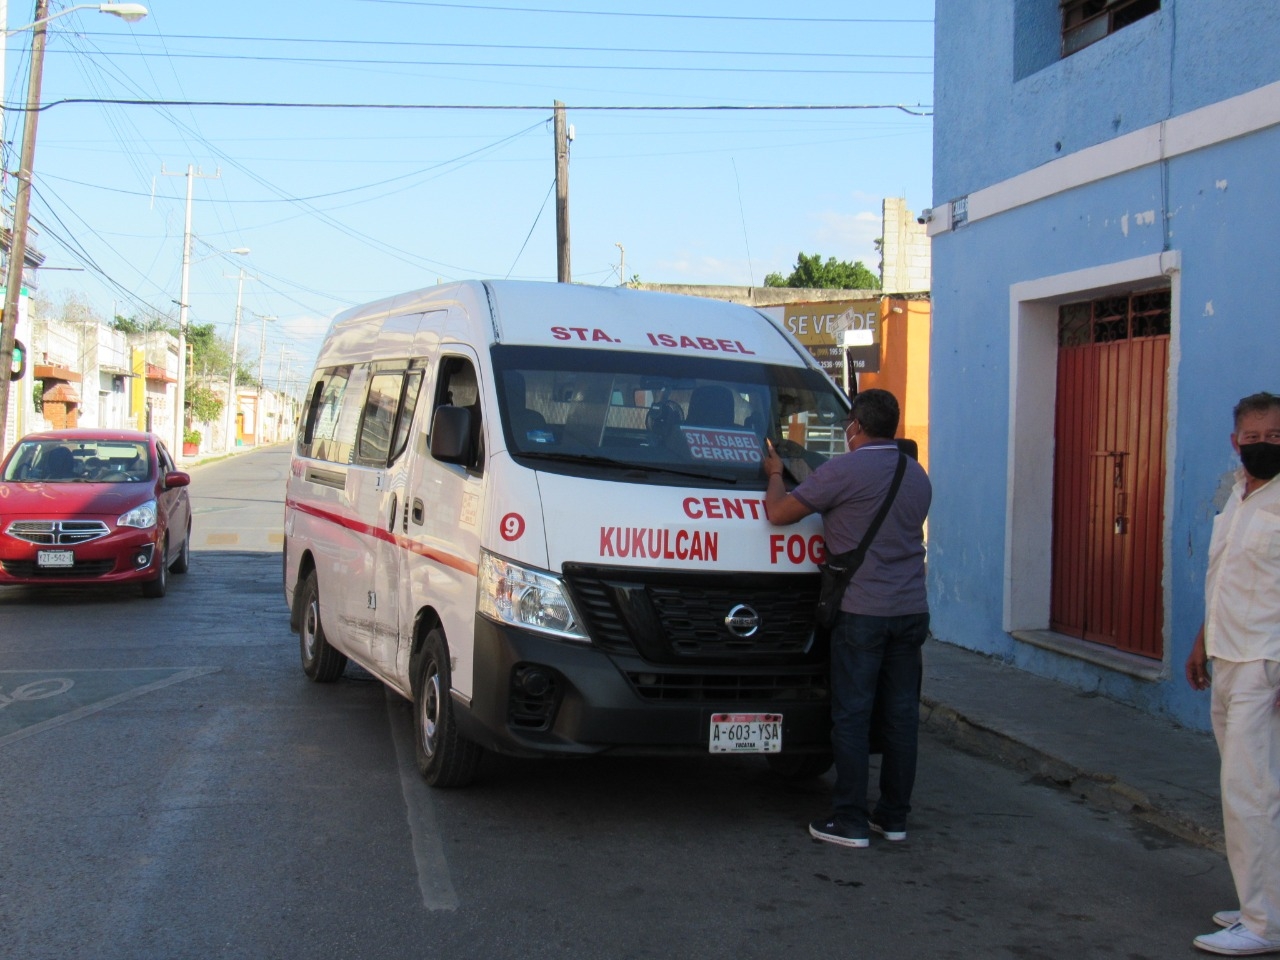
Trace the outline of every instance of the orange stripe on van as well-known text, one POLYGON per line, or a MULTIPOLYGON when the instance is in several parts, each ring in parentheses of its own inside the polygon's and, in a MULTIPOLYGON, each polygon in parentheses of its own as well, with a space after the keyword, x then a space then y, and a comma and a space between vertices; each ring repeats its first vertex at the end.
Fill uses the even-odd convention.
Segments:
POLYGON ((445 566, 472 576, 478 576, 478 564, 474 561, 428 547, 410 538, 395 534, 345 515, 311 505, 290 500, 286 502, 286 507, 315 517, 360 534, 394 544, 403 550, 416 554, 445 566))

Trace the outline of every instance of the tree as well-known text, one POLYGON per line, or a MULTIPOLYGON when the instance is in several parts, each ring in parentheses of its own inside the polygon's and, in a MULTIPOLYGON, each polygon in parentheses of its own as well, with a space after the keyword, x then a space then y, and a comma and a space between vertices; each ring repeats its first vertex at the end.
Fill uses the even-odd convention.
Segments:
POLYGON ((136 315, 132 317, 127 317, 117 314, 110 325, 113 329, 130 335, 147 333, 164 330, 171 332, 176 332, 176 328, 165 318, 156 315, 146 319, 139 319, 136 315))
POLYGON ((186 392, 186 400, 190 418, 196 421, 206 423, 216 422, 221 416, 224 405, 222 401, 206 383, 195 383, 186 392))
POLYGON ((860 260, 851 263, 830 257, 824 264, 820 254, 807 255, 799 252, 794 270, 785 280, 780 273, 770 273, 765 278, 765 285, 771 287, 830 289, 854 289, 867 290, 880 288, 879 279, 860 260))

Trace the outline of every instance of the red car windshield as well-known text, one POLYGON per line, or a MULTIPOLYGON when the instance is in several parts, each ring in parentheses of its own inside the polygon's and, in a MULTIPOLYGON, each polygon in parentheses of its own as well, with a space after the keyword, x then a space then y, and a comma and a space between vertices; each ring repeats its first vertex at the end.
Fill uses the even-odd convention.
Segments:
POLYGON ((19 443, 6 465, 3 477, 4 481, 66 483, 81 482, 133 482, 146 481, 151 473, 148 444, 121 440, 27 440, 19 443))

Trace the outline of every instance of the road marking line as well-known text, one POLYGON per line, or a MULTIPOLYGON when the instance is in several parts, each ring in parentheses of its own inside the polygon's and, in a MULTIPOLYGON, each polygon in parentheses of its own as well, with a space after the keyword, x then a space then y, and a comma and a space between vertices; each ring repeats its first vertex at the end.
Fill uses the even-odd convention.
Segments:
POLYGON ((403 698, 388 689, 386 693, 389 721, 394 744, 420 890, 424 907, 429 911, 456 910, 460 904, 453 886, 444 849, 436 825, 430 791, 419 774, 415 758, 416 747, 395 715, 396 708, 403 704, 403 698))
POLYGON ((0 748, 39 733, 77 720, 115 705, 167 686, 219 671, 220 667, 195 667, 180 672, 172 676, 134 689, 36 724, 0 738, 0 748))

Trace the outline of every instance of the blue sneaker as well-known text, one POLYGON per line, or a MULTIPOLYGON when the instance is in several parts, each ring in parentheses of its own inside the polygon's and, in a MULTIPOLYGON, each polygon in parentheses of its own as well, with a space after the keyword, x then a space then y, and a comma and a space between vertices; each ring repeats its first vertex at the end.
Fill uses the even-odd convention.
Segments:
POLYGON ((869 846, 869 836, 866 830, 858 831, 848 826, 833 816, 813 821, 809 826, 809 833, 815 839, 842 846, 854 848, 864 848, 869 846))

